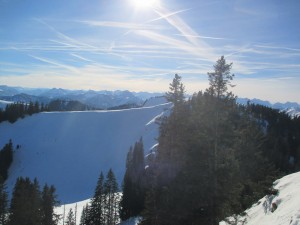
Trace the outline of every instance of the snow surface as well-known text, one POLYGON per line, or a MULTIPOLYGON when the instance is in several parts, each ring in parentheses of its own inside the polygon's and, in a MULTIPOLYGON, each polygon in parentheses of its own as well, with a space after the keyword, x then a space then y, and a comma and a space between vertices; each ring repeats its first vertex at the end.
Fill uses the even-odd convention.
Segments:
MULTIPOLYGON (((7 143, 9 139, 12 139, 14 146, 20 145, 21 147, 14 152, 14 160, 9 171, 9 177, 7 181, 8 190, 10 193, 18 176, 27 176, 32 179, 37 177, 42 187, 45 183, 52 184, 56 187, 59 201, 64 204, 75 202, 90 198, 93 194, 101 170, 105 175, 109 169, 112 168, 120 185, 124 175, 126 156, 129 149, 141 136, 143 137, 145 152, 156 144, 156 139, 158 135, 158 124, 152 123, 153 119, 160 115, 172 105, 168 103, 136 109, 106 111, 64 112, 41 113, 26 117, 25 119, 19 119, 16 123, 12 124, 6 122, 0 123, 0 147, 7 143)), ((152 105, 155 105, 156 101, 152 100, 152 105)))
MULTIPOLYGON (((83 208, 84 207, 91 202, 91 199, 87 199, 82 201, 64 205, 54 208, 56 209, 54 210, 56 214, 60 215, 60 220, 58 224, 59 225, 63 225, 64 219, 63 219, 64 217, 66 221, 66 218, 70 209, 72 209, 73 213, 75 214, 76 211, 76 224, 80 224, 80 220, 83 208)), ((126 221, 123 221, 119 224, 122 225, 137 225, 139 221, 139 218, 137 217, 133 217, 135 218, 131 218, 126 221)))
MULTIPOLYGON (((249 209, 245 211, 247 213, 246 217, 239 218, 239 223, 236 225, 243 225, 241 224, 250 225, 300 225, 300 172, 299 172, 284 177, 274 182, 274 188, 280 191, 277 196, 273 195, 267 196, 261 199, 249 209), (277 204, 277 208, 274 212, 272 209, 272 205, 277 204), (241 222, 245 220, 245 224, 241 222)), ((226 225, 227 223, 221 221, 220 225, 226 225)))
MULTIPOLYGON (((239 225, 300 225, 300 172, 299 172, 284 177, 274 182, 274 188, 279 190, 279 194, 276 196, 272 195, 270 196, 266 196, 258 201, 258 203, 254 204, 250 209, 246 210, 247 216, 238 218, 239 222, 231 224, 239 225), (277 209, 272 212, 272 203, 276 203, 277 209)), ((56 208, 55 212, 63 216, 63 209, 65 206, 65 215, 71 207, 75 213, 75 206, 77 203, 77 220, 79 225, 79 222, 83 206, 84 206, 91 200, 87 200, 62 206, 56 208)), ((121 223, 120 225, 138 225, 138 218, 132 218, 129 220, 121 223)), ((223 221, 219 225, 230 225, 223 221)), ((62 225, 62 219, 61 222, 62 225)))
POLYGON ((13 102, 9 101, 0 100, 0 109, 5 109, 5 107, 9 104, 13 104, 13 102))

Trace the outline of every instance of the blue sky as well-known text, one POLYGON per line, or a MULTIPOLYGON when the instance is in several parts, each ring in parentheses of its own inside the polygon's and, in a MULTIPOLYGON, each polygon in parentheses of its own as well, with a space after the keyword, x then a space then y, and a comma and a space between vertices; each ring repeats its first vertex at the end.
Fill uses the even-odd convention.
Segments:
POLYGON ((4 0, 0 0, 0 84, 28 87, 58 87, 70 89, 119 90, 166 92, 175 73, 181 74, 188 93, 203 90, 208 86, 207 72, 211 72, 217 59, 223 54, 227 61, 233 63, 232 71, 236 76, 233 82, 236 86, 232 91, 240 97, 257 98, 273 102, 280 101, 291 101, 300 102, 300 1, 296 0, 229 0, 211 1, 191 0, 187 1, 171 0, 143 0, 151 2, 144 6, 136 0, 4 0))

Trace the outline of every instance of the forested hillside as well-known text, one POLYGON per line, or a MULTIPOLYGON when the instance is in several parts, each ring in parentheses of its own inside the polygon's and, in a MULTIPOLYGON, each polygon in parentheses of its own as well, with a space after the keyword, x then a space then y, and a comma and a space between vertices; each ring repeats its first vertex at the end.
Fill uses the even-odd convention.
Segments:
MULTIPOLYGON (((143 218, 140 224, 144 225, 153 224, 172 225, 191 224, 216 225, 223 219, 229 216, 241 213, 255 202, 266 194, 271 194, 277 192, 271 188, 272 182, 282 174, 299 170, 299 145, 300 135, 299 118, 291 118, 285 114, 269 108, 249 104, 245 106, 236 103, 236 97, 230 90, 234 76, 231 72, 232 64, 228 64, 223 56, 214 64, 214 71, 208 74, 209 88, 202 92, 196 93, 186 102, 185 97, 185 89, 180 76, 176 74, 170 86, 170 90, 166 95, 167 99, 173 103, 172 113, 160 121, 159 145, 156 153, 151 155, 144 172, 140 172, 140 177, 136 179, 136 172, 131 178, 134 183, 133 189, 142 185, 145 200, 139 209, 143 218)), ((131 193, 132 198, 128 200, 130 186, 123 186, 123 200, 136 202, 141 200, 131 193)), ((135 215, 132 211, 136 205, 122 207, 123 212, 135 215)), ((125 174, 124 181, 128 180, 125 174)))

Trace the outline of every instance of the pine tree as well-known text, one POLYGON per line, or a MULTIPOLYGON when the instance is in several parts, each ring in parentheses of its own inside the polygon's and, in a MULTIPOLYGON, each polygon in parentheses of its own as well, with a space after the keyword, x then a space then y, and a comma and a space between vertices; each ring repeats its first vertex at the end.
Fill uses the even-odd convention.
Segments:
POLYGON ((9 140, 9 143, 5 145, 1 151, 0 152, 0 175, 4 180, 4 182, 7 178, 8 174, 8 170, 13 160, 13 147, 12 140, 9 140))
POLYGON ((31 115, 35 113, 35 109, 34 104, 33 102, 30 102, 28 107, 27 112, 30 116, 31 115))
POLYGON ((6 191, 6 187, 4 181, 0 175, 0 225, 6 225, 8 220, 8 195, 6 191))
POLYGON ((90 225, 92 224, 90 218, 90 207, 87 202, 86 206, 83 207, 80 220, 80 225, 90 225))
POLYGON ((145 172, 144 151, 143 142, 142 138, 137 142, 135 143, 134 148, 130 147, 127 157, 126 169, 123 181, 123 186, 122 184, 123 192, 122 199, 120 203, 120 216, 122 220, 126 220, 131 217, 139 215, 144 208, 145 195, 146 191, 145 178, 145 172))
POLYGON ((118 185, 114 174, 112 170, 113 169, 110 169, 107 174, 106 179, 104 185, 105 206, 105 224, 110 225, 116 225, 119 220, 119 211, 118 207, 119 203, 118 195, 117 190, 118 192, 118 185))
POLYGON ((173 103, 173 114, 176 116, 182 110, 184 102, 185 96, 185 88, 182 82, 181 81, 181 76, 180 76, 177 74, 175 74, 175 76, 173 79, 172 83, 169 84, 169 89, 170 89, 165 95, 165 96, 168 101, 173 103))
POLYGON ((59 217, 60 216, 54 213, 54 208, 58 203, 57 199, 55 192, 56 191, 54 186, 53 185, 49 187, 46 183, 43 189, 41 197, 42 197, 42 208, 41 208, 43 215, 42 224, 45 225, 53 225, 57 224, 59 217))
POLYGON ((92 198, 91 206, 89 210, 89 219, 93 225, 103 225, 104 223, 104 213, 105 205, 104 181, 104 177, 102 172, 101 172, 99 177, 98 180, 94 195, 93 200, 92 198))
POLYGON ((42 224, 41 201, 41 197, 39 189, 39 185, 36 178, 32 183, 29 178, 23 178, 21 177, 17 179, 14 189, 10 207, 9 224, 10 225, 28 224, 33 225, 40 225, 42 224))
POLYGON ((74 214, 72 208, 70 208, 70 209, 67 216, 65 223, 65 225, 75 225, 76 224, 74 214))
POLYGON ((232 63, 228 64, 227 64, 225 59, 223 55, 216 63, 214 66, 214 72, 209 72, 208 74, 209 86, 208 90, 207 90, 209 94, 217 98, 217 99, 227 97, 232 92, 228 92, 228 87, 234 87, 231 83, 234 77, 234 74, 231 74, 232 63))

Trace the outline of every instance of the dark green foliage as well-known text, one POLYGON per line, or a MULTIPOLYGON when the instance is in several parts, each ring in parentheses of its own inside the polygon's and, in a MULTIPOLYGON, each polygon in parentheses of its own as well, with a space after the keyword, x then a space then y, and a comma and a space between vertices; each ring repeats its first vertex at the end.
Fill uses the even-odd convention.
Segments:
POLYGON ((0 152, 0 178, 1 176, 4 180, 5 181, 7 179, 8 175, 8 170, 13 160, 13 145, 11 140, 9 140, 9 143, 5 145, 1 151, 0 152))
POLYGON ((143 142, 141 138, 138 143, 136 142, 132 150, 132 146, 129 151, 127 156, 126 169, 123 181, 123 192, 122 199, 120 203, 121 210, 120 212, 120 216, 122 220, 126 220, 131 217, 139 215, 144 208, 144 205, 146 189, 145 171, 144 152, 143 142), (134 201, 131 200, 134 199, 134 201))
POLYGON ((6 191, 6 187, 4 181, 0 175, 0 225, 6 225, 8 220, 8 195, 6 191))
POLYGON ((300 147, 300 123, 299 125, 300 118, 298 117, 292 118, 285 113, 279 111, 265 106, 252 104, 248 104, 246 109, 256 120, 260 125, 265 132, 266 140, 267 144, 264 146, 263 151, 264 155, 271 161, 275 163, 276 168, 280 169, 281 171, 288 172, 295 172, 300 166, 300 159, 299 161, 300 154, 296 151, 299 151, 300 147))
POLYGON ((75 219, 75 217, 72 209, 70 207, 70 209, 67 216, 65 223, 65 225, 75 225, 76 224, 75 219))
POLYGON ((43 189, 41 196, 42 204, 41 203, 41 208, 43 213, 42 218, 42 224, 45 225, 56 225, 59 219, 59 215, 55 214, 54 211, 54 206, 56 206, 59 202, 57 201, 57 197, 55 193, 56 191, 55 187, 52 184, 50 187, 46 184, 43 189))
POLYGON ((208 75, 209 85, 210 85, 207 91, 210 95, 216 97, 217 99, 226 97, 231 94, 228 91, 228 87, 232 87, 231 82, 234 78, 234 74, 231 74, 232 63, 228 64, 227 64, 225 59, 223 55, 216 63, 214 66, 214 72, 209 72, 208 75))
POLYGON ((118 223, 119 221, 119 207, 118 190, 119 190, 117 181, 113 172, 111 168, 107 174, 106 179, 104 185, 104 190, 105 202, 104 206, 105 212, 104 218, 105 222, 104 224, 110 225, 114 225, 118 223))
POLYGON ((94 196, 91 202, 91 205, 87 204, 82 213, 80 221, 80 225, 116 225, 119 221, 119 201, 120 201, 118 193, 118 185, 114 174, 111 168, 107 174, 105 181, 102 171, 100 174, 95 191, 94 196))
POLYGON ((90 206, 87 204, 88 205, 84 206, 82 212, 80 220, 80 225, 89 225, 93 224, 91 222, 90 216, 91 218, 90 214, 91 216, 90 210, 90 206))
POLYGON ((53 225, 57 224, 58 217, 53 213, 53 208, 57 202, 55 198, 55 188, 52 186, 49 188, 46 184, 41 194, 39 184, 35 178, 33 182, 28 178, 23 178, 21 177, 17 179, 13 192, 9 213, 9 225, 17 225, 21 224, 28 225, 53 225))
POLYGON ((170 83, 170 91, 165 94, 165 96, 168 101, 173 103, 175 108, 178 106, 176 105, 182 105, 184 101, 184 99, 185 89, 183 84, 181 81, 181 77, 177 74, 175 74, 175 76, 173 79, 172 83, 170 83))
POLYGON ((17 225, 21 224, 28 225, 39 225, 42 223, 41 202, 41 195, 39 190, 39 186, 36 180, 32 183, 29 178, 18 178, 13 192, 13 196, 11 202, 10 210, 9 225, 17 225))
POLYGON ((137 104, 133 103, 126 103, 128 104, 124 104, 120 105, 107 108, 107 110, 116 110, 125 109, 136 108, 140 108, 141 106, 137 104))
POLYGON ((17 103, 9 104, 8 104, 5 109, 4 111, 0 110, 0 122, 7 121, 8 121, 11 123, 13 123, 17 121, 17 119, 22 118, 23 118, 27 115, 30 115, 44 111, 46 111, 46 109, 44 106, 42 107, 41 108, 38 102, 32 103, 34 102, 31 102, 28 104, 20 102, 17 103))
MULTIPOLYGON (((142 214, 144 219, 140 224, 171 225, 190 224, 217 225, 220 221, 228 216, 240 213, 258 199, 264 195, 276 177, 277 173, 272 163, 264 153, 268 141, 256 119, 245 108, 238 105, 233 94, 228 89, 234 76, 230 71, 232 64, 227 64, 223 56, 214 67, 214 72, 208 73, 210 86, 204 93, 200 92, 196 94, 188 101, 173 101, 174 107, 169 117, 162 120, 160 127, 159 145, 156 158, 152 159, 147 170, 147 181, 150 188, 146 196, 145 209, 142 214)), ((176 96, 173 86, 183 87, 175 76, 167 96, 176 96)))
POLYGON ((52 101, 48 104, 48 110, 51 111, 83 111, 90 110, 91 108, 84 104, 78 101, 70 100, 71 101, 57 99, 52 101))
POLYGON ((104 177, 102 172, 101 172, 99 177, 98 180, 94 195, 93 199, 92 199, 90 208, 87 210, 85 210, 89 212, 89 218, 87 212, 84 219, 86 221, 88 217, 89 220, 93 225, 100 225, 104 224, 104 208, 105 204, 104 185, 104 177))

